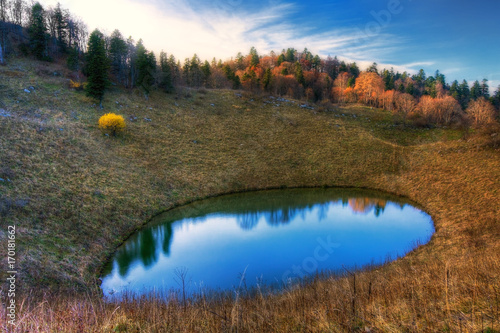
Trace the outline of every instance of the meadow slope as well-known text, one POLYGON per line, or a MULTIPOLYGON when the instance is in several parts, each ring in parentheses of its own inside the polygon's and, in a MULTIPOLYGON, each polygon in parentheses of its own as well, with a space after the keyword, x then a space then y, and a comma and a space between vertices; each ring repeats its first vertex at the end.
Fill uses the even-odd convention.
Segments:
MULTIPOLYGON (((0 68, 0 189, 1 243, 5 244, 7 225, 16 225, 21 298, 25 301, 20 312, 18 331, 70 332, 113 331, 308 331, 313 332, 361 330, 388 331, 446 331, 500 329, 500 155, 497 129, 481 134, 458 129, 444 128, 413 128, 395 124, 392 113, 359 105, 303 108, 300 102, 225 90, 220 91, 180 89, 177 94, 167 95, 155 91, 147 101, 140 92, 111 87, 101 110, 81 92, 68 89, 68 73, 60 66, 19 60, 0 68), (157 213, 193 200, 226 193, 257 189, 314 186, 339 186, 372 188, 408 197, 432 215, 437 230, 430 243, 415 250, 405 257, 385 266, 357 273, 355 290, 352 277, 324 277, 277 295, 243 295, 238 299, 222 295, 200 297, 183 304, 173 299, 165 303, 154 296, 141 300, 127 300, 118 306, 99 299, 98 274, 116 247, 157 213), (127 121, 127 132, 116 137, 104 136, 97 127, 97 121, 105 111, 123 115, 127 121)), ((5 281, 5 269, 0 278, 5 281)))

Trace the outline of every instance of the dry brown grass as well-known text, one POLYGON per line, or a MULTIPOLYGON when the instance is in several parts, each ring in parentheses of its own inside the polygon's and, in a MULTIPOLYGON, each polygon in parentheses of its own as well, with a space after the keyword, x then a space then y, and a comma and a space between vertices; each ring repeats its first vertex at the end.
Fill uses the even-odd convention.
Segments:
POLYGON ((225 331, 254 332, 342 332, 368 329, 377 332, 477 332, 488 328, 500 330, 500 225, 500 155, 497 147, 488 144, 483 137, 465 137, 459 131, 448 129, 406 129, 392 126, 390 113, 359 107, 340 108, 333 113, 302 109, 290 102, 275 106, 264 96, 236 97, 233 91, 194 91, 174 97, 156 93, 146 102, 140 93, 115 90, 107 94, 102 113, 81 93, 68 90, 66 78, 36 75, 37 66, 21 61, 0 69, 3 108, 10 113, 10 117, 0 116, 0 178, 12 180, 0 183, 1 244, 4 244, 6 226, 15 224, 18 230, 19 266, 18 332, 179 332, 212 332, 225 331), (417 249, 404 258, 381 267, 356 273, 356 293, 352 276, 322 277, 281 293, 242 293, 237 299, 231 295, 208 294, 192 299, 185 305, 174 294, 164 299, 157 295, 110 304, 99 298, 96 278, 104 262, 119 244, 157 212, 193 200, 217 194, 254 189, 323 185, 367 187, 405 196, 420 204, 434 219, 436 232, 429 244, 417 249), (104 137, 97 128, 97 121, 103 112, 115 112, 129 119, 126 133, 116 138, 104 137), (36 90, 28 94, 22 90, 31 86, 36 90))

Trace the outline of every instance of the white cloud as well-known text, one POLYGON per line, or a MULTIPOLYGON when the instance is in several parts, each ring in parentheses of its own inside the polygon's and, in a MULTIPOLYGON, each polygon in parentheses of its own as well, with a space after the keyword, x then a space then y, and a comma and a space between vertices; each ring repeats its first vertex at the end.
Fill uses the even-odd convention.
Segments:
POLYGON ((286 18, 297 9, 293 5, 272 1, 260 10, 252 12, 245 11, 240 0, 217 0, 209 6, 195 6, 187 0, 176 1, 170 0, 88 0, 44 0, 43 5, 54 5, 59 1, 64 8, 81 17, 89 26, 89 31, 99 28, 109 33, 118 28, 125 37, 131 36, 136 40, 142 38, 147 48, 158 53, 161 49, 181 60, 196 53, 200 58, 209 60, 215 57, 224 60, 235 56, 238 52, 247 53, 252 46, 256 47, 260 54, 264 54, 273 50, 277 52, 284 48, 293 47, 300 51, 306 47, 312 52, 323 56, 338 55, 340 59, 357 62, 361 69, 365 69, 374 61, 379 62, 379 69, 392 67, 396 70, 414 71, 415 67, 432 63, 427 62, 402 65, 384 64, 383 60, 403 46, 406 41, 391 34, 382 33, 368 36, 360 29, 342 28, 320 33, 313 33, 311 28, 295 25, 286 18))

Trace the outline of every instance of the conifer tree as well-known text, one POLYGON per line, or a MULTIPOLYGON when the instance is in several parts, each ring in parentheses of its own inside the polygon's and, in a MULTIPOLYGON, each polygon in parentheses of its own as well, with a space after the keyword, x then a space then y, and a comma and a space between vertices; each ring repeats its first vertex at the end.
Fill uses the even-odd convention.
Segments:
POLYGON ((303 70, 301 64, 298 62, 296 62, 295 67, 296 65, 295 73, 295 77, 298 83, 303 85, 304 87, 305 85, 305 79, 303 74, 303 70))
POLYGON ((127 74, 126 84, 128 88, 132 88, 135 86, 137 78, 137 56, 135 42, 131 36, 130 35, 126 42, 127 46, 127 59, 126 57, 127 69, 128 73, 127 74))
POLYGON ((353 88, 355 85, 356 80, 354 76, 352 76, 348 79, 347 86, 348 87, 349 87, 353 88))
POLYGON ((250 65, 254 67, 255 66, 257 66, 260 62, 259 56, 255 47, 252 47, 250 51, 251 61, 250 60, 250 65))
POLYGON ((7 32, 6 34, 7 26, 6 28, 7 15, 6 17, 7 11, 7 4, 6 0, 0 0, 0 65, 4 64, 4 57, 6 42, 6 38, 7 32))
POLYGON ((496 110, 500 110, 500 85, 499 85, 493 96, 491 98, 492 104, 498 109, 496 110))
POLYGON ((373 72, 378 74, 378 70, 377 68, 378 64, 375 62, 373 62, 371 66, 365 71, 369 72, 373 72))
POLYGON ((202 74, 203 78, 203 82, 206 86, 207 84, 211 74, 211 67, 209 62, 207 61, 205 61, 203 65, 200 67, 202 74))
POLYGON ((237 56, 236 54, 236 65, 238 70, 244 70, 245 68, 245 64, 244 59, 245 59, 241 52, 238 52, 237 56))
POLYGON ((271 87, 272 75, 271 69, 269 68, 267 68, 264 74, 262 83, 263 85, 264 90, 269 91, 271 87))
POLYGON ((351 74, 352 74, 354 78, 357 78, 359 76, 360 72, 359 68, 356 63, 355 61, 352 65, 351 63, 349 70, 351 74))
POLYGON ((481 95, 487 99, 490 97, 489 90, 488 81, 487 79, 483 79, 481 85, 481 95))
POLYGON ((317 71, 319 71, 321 67, 321 62, 322 64, 321 57, 320 59, 319 55, 315 55, 311 62, 312 68, 317 71))
POLYGON ((470 98, 470 90, 468 82, 465 80, 463 80, 461 84, 459 86, 459 102, 463 109, 466 109, 468 105, 470 98))
POLYGON ((88 96, 99 100, 100 107, 102 110, 102 102, 104 94, 108 84, 108 70, 109 66, 108 59, 106 56, 104 36, 100 31, 96 29, 91 34, 89 38, 87 55, 86 60, 86 72, 88 79, 86 88, 86 92, 88 96))
POLYGON ((480 97, 482 96, 482 89, 480 84, 479 81, 476 80, 473 85, 470 91, 471 99, 476 100, 480 97))
POLYGON ((184 81, 184 83, 188 86, 190 86, 191 82, 190 81, 190 73, 189 75, 190 67, 190 59, 185 57, 184 64, 182 67, 182 74, 184 81))
POLYGON ((30 38, 29 40, 31 49, 36 58, 42 60, 48 60, 48 51, 47 46, 48 43, 47 28, 45 20, 45 12, 41 4, 38 2, 32 6, 31 13, 31 17, 30 24, 28 29, 30 38))
POLYGON ((446 79, 444 74, 440 73, 440 71, 438 70, 436 70, 435 77, 436 81, 441 83, 443 86, 444 88, 446 85, 446 79))
POLYGON ((228 64, 224 65, 222 69, 227 78, 231 81, 233 85, 233 89, 239 89, 241 85, 241 82, 239 76, 235 74, 232 70, 228 64))
POLYGON ((125 83, 125 76, 127 52, 128 50, 127 43, 119 30, 114 30, 111 36, 109 43, 109 53, 111 73, 113 75, 121 82, 125 83))
POLYGON ((202 72, 200 68, 200 64, 201 62, 199 58, 195 53, 194 55, 189 62, 189 80, 190 86, 196 87, 200 87, 202 83, 202 72))
POLYGON ((459 84, 457 80, 453 81, 451 86, 450 89, 450 95, 459 101, 460 99, 460 95, 459 84))
POLYGON ((181 77, 180 70, 180 68, 174 56, 171 54, 168 59, 168 63, 171 70, 172 78, 172 82, 173 86, 176 86, 178 84, 181 77))
POLYGON ((280 66, 284 61, 285 63, 285 56, 284 54, 280 54, 277 59, 277 66, 280 66))
POLYGON ((293 48, 288 48, 285 55, 285 61, 293 63, 294 61, 295 63, 295 56, 296 50, 293 48))
POLYGON ((148 99, 151 88, 154 83, 154 73, 156 70, 156 60, 155 56, 153 52, 148 52, 143 43, 142 39, 140 39, 136 46, 137 58, 137 85, 143 89, 146 99, 148 99))
POLYGON ((79 68, 79 58, 80 54, 76 46, 74 47, 72 47, 68 50, 67 65, 68 68, 74 71, 77 71, 79 68))
POLYGON ((54 11, 53 18, 54 16, 55 30, 56 36, 58 49, 61 53, 65 53, 67 48, 66 40, 67 38, 67 20, 62 10, 61 11, 60 3, 58 3, 54 11))
MULTIPOLYGON (((161 51, 160 56, 160 72, 161 70, 159 81, 159 87, 168 93, 172 92, 174 90, 172 74, 172 69, 169 63, 169 61, 167 55, 164 51, 161 51)), ((175 65, 175 60, 174 63, 175 65)))

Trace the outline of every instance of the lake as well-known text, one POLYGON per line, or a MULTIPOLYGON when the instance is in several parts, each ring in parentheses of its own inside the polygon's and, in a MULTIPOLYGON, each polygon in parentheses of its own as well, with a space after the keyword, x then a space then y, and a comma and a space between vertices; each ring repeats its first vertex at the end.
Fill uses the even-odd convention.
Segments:
POLYGON ((104 269, 101 288, 106 296, 119 295, 124 291, 140 294, 153 290, 163 290, 180 289, 183 281, 187 292, 191 294, 209 290, 228 290, 266 285, 282 286, 295 283, 320 272, 324 273, 382 263, 403 256, 418 245, 427 243, 434 232, 433 222, 429 215, 406 200, 386 193, 368 190, 330 188, 326 189, 291 189, 262 191, 228 195, 199 201, 173 209, 154 218, 141 230, 134 234, 119 248, 104 269))

